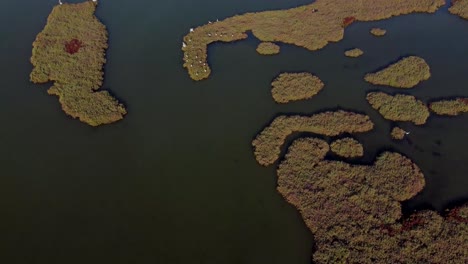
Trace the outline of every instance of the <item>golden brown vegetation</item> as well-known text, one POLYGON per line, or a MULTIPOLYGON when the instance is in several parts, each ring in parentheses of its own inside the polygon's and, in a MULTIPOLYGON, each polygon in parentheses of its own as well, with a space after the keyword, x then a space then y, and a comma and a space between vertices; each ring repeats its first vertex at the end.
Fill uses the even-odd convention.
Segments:
POLYGON ((270 42, 263 42, 259 44, 256 50, 259 54, 266 55, 272 55, 279 54, 280 52, 280 47, 274 43, 270 42))
POLYGON ((397 140, 401 140, 405 137, 406 131, 398 127, 394 127, 391 132, 391 134, 392 138, 397 140))
POLYGON ((367 95, 367 100, 371 105, 374 109, 378 110, 381 115, 386 119, 394 121, 403 121, 412 122, 417 125, 421 125, 425 123, 430 114, 428 109, 426 105, 422 102, 416 99, 414 96, 398 94, 394 96, 381 92, 372 92, 367 95))
POLYGON ((449 12, 453 14, 457 15, 465 19, 468 19, 468 0, 452 0, 452 6, 449 8, 449 12))
POLYGON ((398 88, 412 88, 418 84, 422 81, 429 79, 431 75, 429 66, 424 59, 415 56, 411 56, 403 59, 393 64, 382 70, 375 73, 370 73, 365 75, 365 80, 375 85, 383 85, 390 86, 398 88))
POLYGON ((378 37, 384 36, 386 34, 386 30, 385 29, 377 28, 372 28, 370 31, 371 34, 378 37))
POLYGON ((433 211, 422 211, 402 220, 401 202, 410 199, 424 188, 424 178, 419 168, 409 159, 399 154, 387 152, 381 154, 373 166, 353 165, 338 161, 328 161, 324 159, 329 150, 329 146, 325 141, 314 138, 304 138, 294 141, 289 149, 285 159, 278 168, 278 190, 286 200, 297 208, 306 224, 313 234, 316 247, 313 257, 315 263, 461 263, 468 259, 468 205, 451 210, 445 219, 433 211))
POLYGON ((354 21, 372 21, 385 19, 395 16, 417 12, 424 12, 433 13, 444 4, 444 0, 362 0, 358 1, 340 0, 318 0, 311 4, 285 10, 268 11, 255 13, 248 13, 231 17, 224 20, 210 23, 193 29, 184 38, 182 48, 184 52, 184 66, 188 71, 191 78, 195 80, 207 79, 211 72, 207 62, 207 45, 216 42, 231 42, 247 38, 247 32, 251 31, 255 37, 265 42, 279 42, 296 45, 312 51, 323 48, 330 42, 337 42, 343 38, 346 19, 352 17, 354 21))
POLYGON ((311 98, 323 89, 324 83, 317 77, 309 73, 303 72, 305 73, 283 73, 278 76, 272 83, 272 95, 275 101, 279 103, 287 103, 293 101, 307 99, 311 98))
POLYGON ((362 56, 364 53, 361 49, 357 48, 356 48, 349 50, 345 51, 345 56, 354 58, 362 56))
POLYGON ((337 111, 333 112, 326 112, 309 116, 279 116, 254 139, 252 143, 254 150, 255 157, 259 164, 266 166, 274 163, 279 157, 281 151, 281 147, 288 136, 295 132, 308 132, 328 136, 336 136, 345 133, 355 133, 366 132, 372 130, 374 125, 368 116, 344 111, 337 111))
POLYGON ((105 62, 105 51, 107 47, 107 32, 105 27, 94 15, 96 4, 90 1, 77 4, 65 4, 54 7, 42 32, 38 34, 33 46, 31 61, 34 67, 30 77, 33 83, 45 83, 53 80, 54 85, 48 90, 48 94, 57 95, 64 111, 69 115, 93 126, 111 123, 122 119, 126 112, 125 107, 106 91, 96 91, 101 87, 103 79, 103 66, 105 62))
POLYGON ((362 157, 364 154, 364 150, 362 144, 361 144, 356 140, 352 138, 344 138, 335 141, 331 143, 330 148, 331 146, 331 151, 339 156, 346 158, 351 158, 362 157))
POLYGON ((429 105, 429 108, 435 113, 439 115, 444 115, 455 116, 463 113, 467 113, 468 111, 468 98, 456 98, 458 99, 450 100, 445 100, 434 102, 429 105))

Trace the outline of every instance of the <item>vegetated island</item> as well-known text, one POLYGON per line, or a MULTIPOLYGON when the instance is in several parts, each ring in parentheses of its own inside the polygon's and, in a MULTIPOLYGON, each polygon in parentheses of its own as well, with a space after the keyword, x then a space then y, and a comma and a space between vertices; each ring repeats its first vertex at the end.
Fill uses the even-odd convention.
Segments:
POLYGON ((424 59, 414 56, 409 56, 391 65, 386 68, 375 73, 370 73, 365 75, 365 79, 366 81, 375 85, 382 85, 389 86, 397 88, 413 88, 422 81, 427 80, 431 77, 430 68, 424 59))
POLYGON ((405 136, 407 132, 404 130, 398 127, 394 127, 391 132, 391 137, 396 140, 402 140, 405 136))
POLYGON ((315 249, 313 256, 314 263, 457 263, 464 264, 468 258, 468 204, 452 209, 444 217, 433 211, 422 211, 402 218, 401 202, 408 200, 421 191, 425 184, 424 177, 417 165, 407 158, 397 153, 383 152, 371 166, 349 164, 341 161, 328 161, 324 159, 329 150, 329 146, 325 141, 315 138, 302 138, 293 142, 277 171, 278 177, 278 190, 286 200, 298 209, 307 226, 314 235, 315 249))
POLYGON ((279 54, 280 52, 280 47, 274 43, 270 42, 263 42, 259 44, 256 50, 259 54, 266 55, 272 55, 279 54))
POLYGON ((414 96, 398 94, 394 96, 381 92, 372 92, 367 95, 367 100, 371 105, 375 109, 386 119, 394 121, 399 121, 412 122, 417 125, 421 125, 425 124, 427 119, 430 115, 429 109, 427 107, 424 103, 416 99, 414 96))
POLYGON ((354 58, 362 56, 364 53, 361 49, 357 48, 353 48, 355 49, 351 49, 344 52, 345 56, 354 58))
POLYGON ((375 36, 380 37, 386 35, 386 32, 388 32, 384 29, 378 28, 372 28, 370 31, 371 34, 375 36))
POLYGON ((34 67, 30 75, 31 81, 35 83, 46 83, 53 80, 54 85, 47 90, 49 94, 58 96, 64 112, 73 117, 92 126, 112 123, 122 119, 126 113, 125 107, 106 91, 96 91, 101 87, 103 80, 103 66, 105 62, 105 51, 108 47, 107 42, 108 38, 106 28, 95 16, 96 2, 87 1, 82 3, 74 4, 63 4, 54 7, 48 18, 45 28, 37 36, 33 44, 31 62, 34 67))
POLYGON ((287 103, 291 101, 302 100, 311 98, 320 92, 324 88, 324 84, 318 77, 306 72, 301 73, 282 73, 276 77, 272 84, 272 90, 271 90, 273 99, 278 103, 287 103))
POLYGON ((281 147, 288 136, 295 132, 308 132, 326 136, 336 136, 345 133, 357 133, 366 132, 372 130, 374 125, 368 116, 360 114, 340 110, 320 113, 310 116, 280 116, 274 119, 270 125, 261 131, 253 141, 254 153, 256 159, 258 163, 264 166, 272 164, 278 159, 281 152, 281 147))
POLYGON ((452 0, 452 6, 448 9, 450 13, 460 16, 461 18, 468 19, 468 0, 452 0))
POLYGON ((347 137, 348 138, 339 139, 331 143, 330 147, 332 152, 341 157, 347 158, 351 158, 362 157, 364 154, 364 149, 362 144, 360 143, 355 139, 347 137))
POLYGON ((436 113, 438 115, 443 115, 456 116, 463 113, 467 113, 468 111, 468 98, 456 98, 458 99, 437 101, 430 104, 429 107, 430 108, 432 112, 436 113))
POLYGON ((323 48, 330 42, 337 42, 343 39, 344 28, 356 21, 373 21, 387 19, 396 16, 418 12, 433 13, 446 2, 442 0, 362 0, 358 1, 340 0, 318 0, 311 4, 285 10, 268 11, 255 13, 248 13, 231 17, 221 21, 209 22, 205 25, 190 29, 189 33, 183 38, 182 49, 184 53, 184 66, 193 80, 201 80, 209 77, 211 70, 207 62, 207 45, 216 42, 231 42, 246 39, 248 30, 252 32, 255 37, 264 42, 279 42, 295 45, 313 51, 323 48))

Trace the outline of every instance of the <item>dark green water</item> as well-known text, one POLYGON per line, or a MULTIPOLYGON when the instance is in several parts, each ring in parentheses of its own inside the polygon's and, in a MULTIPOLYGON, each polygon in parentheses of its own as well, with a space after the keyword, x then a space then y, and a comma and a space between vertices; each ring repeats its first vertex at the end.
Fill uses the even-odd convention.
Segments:
POLYGON ((209 80, 194 83, 182 67, 181 39, 190 27, 243 12, 290 7, 310 2, 305 0, 244 0, 240 1, 190 0, 143 1, 101 0, 97 15, 108 26, 110 37, 105 85, 128 106, 129 114, 121 123, 97 128, 92 128, 68 117, 61 111, 57 98, 46 95, 47 84, 40 86, 29 83, 31 43, 42 28, 55 1, 47 0, 0 1, 0 120, 1 124, 0 137, 0 263, 16 264, 55 263, 229 263, 309 263, 314 240, 296 210, 285 202, 276 191, 274 167, 264 168, 255 163, 250 143, 254 136, 279 113, 309 113, 340 107, 369 113, 377 127, 373 132, 358 136, 368 152, 363 161, 370 162, 381 149, 394 149, 412 158, 426 174, 427 187, 419 196, 405 205, 406 210, 423 207, 442 210, 450 204, 468 199, 467 151, 468 115, 451 118, 432 117, 426 125, 419 128, 406 123, 401 126, 412 132, 408 141, 396 143, 388 138, 391 125, 370 108, 365 100, 365 92, 377 89, 361 80, 364 74, 407 54, 417 55, 427 59, 434 76, 414 90, 405 91, 425 101, 435 98, 458 95, 468 96, 468 22, 448 14, 445 8, 434 15, 412 15, 379 22, 354 24, 348 29, 344 40, 315 53, 282 44, 282 54, 272 57, 263 57, 255 53, 257 41, 253 39, 237 43, 213 45, 210 49, 210 62, 214 72, 209 80), (317 74, 326 84, 325 90, 312 100, 278 106, 270 96, 270 81, 281 71, 310 71, 317 74), (358 46, 367 53, 361 58, 353 60, 343 56, 343 50, 358 46), (375 25, 389 29, 385 38, 374 38, 367 31, 375 25))

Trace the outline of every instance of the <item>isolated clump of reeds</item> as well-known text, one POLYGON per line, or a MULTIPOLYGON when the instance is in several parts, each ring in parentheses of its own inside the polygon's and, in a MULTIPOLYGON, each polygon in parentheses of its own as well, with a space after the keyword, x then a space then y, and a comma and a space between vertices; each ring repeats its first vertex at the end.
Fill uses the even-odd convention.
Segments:
POLYGON ((397 140, 401 140, 405 137, 406 133, 407 132, 399 127, 394 127, 391 132, 391 136, 392 138, 397 140))
POLYGON ((351 49, 344 52, 345 56, 354 58, 362 56, 364 53, 361 49, 357 48, 353 48, 355 49, 351 49))
POLYGON ((362 157, 364 154, 364 149, 362 144, 360 143, 355 139, 347 137, 348 138, 339 139, 331 143, 330 148, 331 146, 331 151, 341 157, 347 158, 351 158, 362 157))
POLYGON ((59 97, 60 102, 65 113, 90 125, 95 126, 111 123, 122 119, 126 112, 125 107, 106 91, 97 91, 101 87, 103 80, 103 66, 105 62, 105 52, 108 46, 107 42, 108 38, 106 28, 94 15, 96 4, 90 1, 77 4, 65 4, 54 7, 43 30, 37 36, 34 42, 31 60, 34 67, 30 75, 31 82, 38 83, 54 82, 48 93, 59 97))
POLYGON ((370 31, 371 34, 375 36, 380 37, 386 35, 386 31, 387 32, 385 29, 379 28, 372 28, 370 31))
POLYGON ((463 113, 467 113, 468 111, 468 98, 455 98, 457 99, 449 100, 444 100, 433 102, 429 105, 430 110, 435 113, 438 115, 444 115, 455 116, 463 113))
POLYGON ((278 76, 275 79, 272 83, 272 88, 271 92, 274 100, 279 103, 287 103, 293 101, 302 100, 311 98, 320 92, 323 88, 324 84, 318 77, 311 74, 311 73, 304 72, 302 73, 282 73, 278 76))
POLYGON ((431 76, 430 68, 424 59, 414 56, 409 56, 389 66, 384 69, 374 73, 370 73, 365 75, 365 79, 366 81, 375 85, 380 85, 389 86, 397 88, 412 88, 424 80, 428 80, 431 76))
POLYGON ((264 55, 272 55, 279 54, 280 52, 280 47, 274 43, 270 42, 263 42, 258 45, 256 50, 259 54, 264 55))

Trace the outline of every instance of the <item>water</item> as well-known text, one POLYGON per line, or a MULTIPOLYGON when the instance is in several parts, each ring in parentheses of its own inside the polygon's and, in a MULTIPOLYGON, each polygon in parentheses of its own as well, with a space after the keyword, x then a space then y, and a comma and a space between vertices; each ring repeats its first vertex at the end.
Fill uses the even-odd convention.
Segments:
POLYGON ((394 149, 412 158, 422 169, 428 182, 425 191, 404 206, 408 211, 417 208, 434 208, 441 211, 451 203, 466 200, 468 179, 465 169, 467 154, 468 115, 451 118, 432 117, 422 128, 405 123, 400 126, 412 132, 409 140, 398 143, 391 141, 389 135, 391 124, 370 108, 365 100, 365 93, 377 89, 362 80, 363 75, 405 54, 422 56, 431 65, 433 77, 415 89, 404 92, 425 100, 456 95, 467 96, 468 22, 449 15, 444 8, 435 15, 412 15, 384 21, 354 24, 347 30, 345 39, 314 53, 292 46, 282 45, 282 54, 272 57, 262 57, 254 52, 258 41, 252 38, 242 42, 214 45, 209 49, 213 75, 206 81, 192 82, 182 67, 181 39, 190 27, 244 12, 297 6, 309 1, 262 0, 225 2, 210 0, 196 1, 101 1, 97 15, 109 27, 110 39, 104 85, 128 106, 129 115, 121 122, 95 129, 67 117, 60 109, 57 98, 46 95, 47 85, 29 84, 31 43, 42 28, 55 1, 7 0, 0 3, 0 70, 2 77, 0 103, 0 164, 3 172, 0 178, 0 262, 14 264, 49 263, 310 263, 313 239, 297 211, 276 193, 275 166, 264 168, 255 163, 250 143, 257 133, 280 113, 309 113, 340 107, 368 113, 377 126, 373 132, 356 137, 364 143, 367 153, 364 162, 370 162, 382 149, 394 149), (277 106, 271 98, 269 82, 281 71, 312 71, 326 83, 326 88, 312 100, 277 106), (353 60, 342 56, 343 50, 357 46, 367 52, 362 58, 353 60), (374 26, 384 27, 389 30, 385 38, 374 38, 367 31, 374 26))

